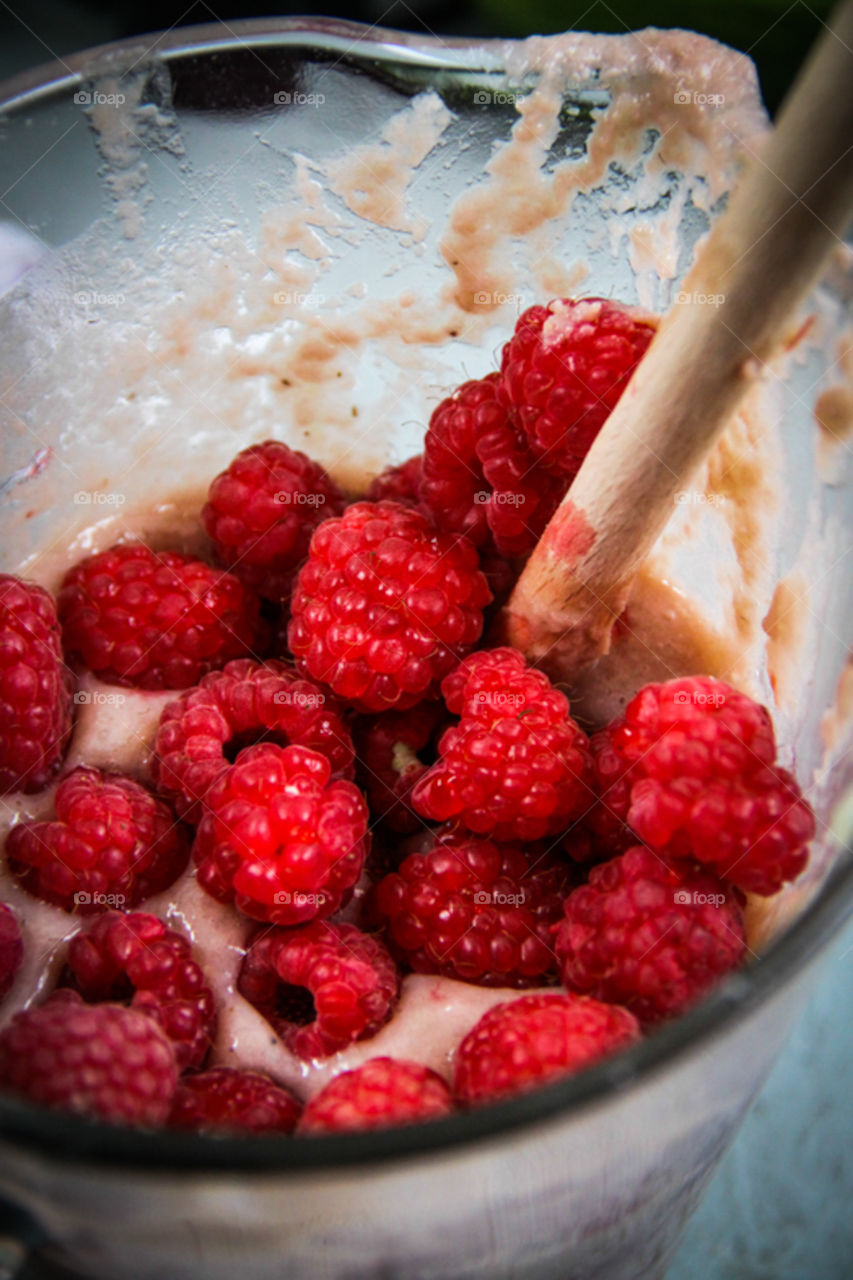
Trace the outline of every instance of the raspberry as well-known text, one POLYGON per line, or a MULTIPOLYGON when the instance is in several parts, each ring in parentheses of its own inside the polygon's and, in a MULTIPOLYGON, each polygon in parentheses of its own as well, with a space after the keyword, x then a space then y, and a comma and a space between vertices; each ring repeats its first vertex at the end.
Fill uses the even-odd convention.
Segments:
POLYGON ((668 857, 695 859, 748 892, 771 896, 803 870, 815 829, 814 818, 793 777, 775 765, 776 749, 771 719, 763 706, 712 677, 692 677, 644 687, 627 707, 624 718, 606 729, 613 757, 599 750, 599 771, 615 779, 602 797, 613 813, 623 817, 640 840, 668 857))
POLYGON ((423 458, 421 454, 410 458, 401 464, 387 467, 373 479, 366 492, 365 499, 371 502, 387 500, 394 501, 405 506, 420 507, 419 489, 422 477, 423 458))
POLYGON ((88 1115, 108 1123, 152 1127, 163 1123, 168 1115, 178 1076, 172 1046, 159 1027, 143 1013, 111 1004, 91 1006, 62 995, 17 1014, 0 1035, 0 1085, 34 1103, 88 1115))
POLYGON ((466 382, 438 405, 431 417, 427 431, 419 495, 439 527, 464 534, 480 548, 495 547, 503 555, 520 555, 530 552, 561 499, 566 487, 536 463, 525 441, 497 399, 499 375, 493 372, 482 379, 466 382))
POLYGON ((457 1101, 467 1104, 479 1104, 529 1089, 552 1079, 581 1069, 635 1042, 641 1034, 636 1018, 626 1009, 587 998, 556 993, 530 995, 492 1007, 463 1039, 456 1054, 454 1092, 457 1101))
POLYGON ((366 803, 357 788, 347 780, 332 781, 328 758, 302 746, 279 747, 270 743, 246 748, 207 793, 207 810, 199 826, 193 851, 200 885, 220 902, 234 902, 240 911, 253 919, 290 926, 335 913, 361 874, 368 848, 366 803))
POLYGON ((570 715, 568 702, 543 673, 527 667, 522 656, 513 649, 503 648, 471 654, 441 685, 448 709, 462 716, 458 724, 445 732, 439 743, 440 759, 417 783, 411 795, 415 809, 430 820, 459 822, 471 830, 501 840, 534 840, 561 832, 584 810, 590 802, 588 741, 570 715))
POLYGON ((270 929, 254 940, 245 957, 238 982, 238 991, 264 1015, 290 1050, 303 1061, 325 1057, 375 1033, 387 1019, 399 988, 398 970, 382 942, 349 924, 315 921, 298 929, 270 929))
POLYGON ((351 505, 340 519, 325 521, 314 534, 308 559, 297 578, 292 599, 292 619, 288 633, 290 646, 301 668, 362 711, 403 710, 437 694, 440 680, 477 641, 482 629, 482 612, 491 597, 474 548, 463 536, 435 531, 422 513, 393 502, 365 503, 351 505))
POLYGON ((179 1069, 202 1067, 216 1031, 216 1008, 213 995, 185 937, 169 928, 151 914, 110 911, 98 917, 87 931, 73 936, 68 948, 68 966, 70 983, 90 1002, 125 1001, 157 1022, 173 1045, 179 1069))
POLYGON ((129 908, 171 885, 188 865, 189 841, 185 827, 177 822, 169 806, 135 781, 122 775, 106 773, 94 768, 77 767, 58 786, 54 800, 56 820, 24 822, 11 829, 6 846, 10 867, 33 896, 84 915, 102 911, 107 901, 129 908))
POLYGON ((738 892, 711 874, 686 863, 668 864, 648 849, 636 845, 622 855, 591 869, 588 884, 574 890, 565 901, 565 919, 557 928, 554 939, 565 985, 572 990, 626 1006, 647 1026, 680 1014, 711 990, 718 980, 741 964, 746 954, 744 919, 738 892))
POLYGON ((423 828, 424 822, 414 810, 411 803, 411 790, 428 769, 428 759, 435 759, 435 744, 442 728, 447 722, 447 716, 442 703, 426 702, 406 712, 391 712, 363 718, 354 730, 361 783, 366 791, 373 816, 381 819, 388 828, 400 834, 411 834, 423 828))
POLYGON ((562 901, 572 884, 572 869, 537 851, 504 846, 462 833, 437 833, 433 847, 424 853, 413 853, 376 885, 373 907, 378 919, 384 923, 395 948, 416 973, 436 973, 485 986, 525 987, 538 984, 557 973, 550 931, 562 912, 562 901))
POLYGON ((208 674, 197 688, 187 691, 164 709, 155 742, 152 772, 160 790, 172 799, 178 812, 190 821, 199 821, 204 796, 241 748, 261 740, 271 740, 281 745, 304 745, 327 756, 335 775, 352 776, 354 753, 350 734, 337 710, 335 700, 313 683, 302 678, 292 666, 272 660, 264 664, 243 660, 228 664, 222 672, 208 674))
POLYGON ((16 916, 8 905, 0 902, 0 1001, 8 994, 23 959, 23 942, 16 916))
POLYGON ((416 1062, 377 1056, 353 1070, 336 1075, 305 1107, 298 1128, 299 1134, 311 1134, 382 1128, 441 1118, 452 1111, 452 1101, 448 1085, 437 1073, 416 1062))
POLYGON ((186 1075, 179 1081, 168 1122, 170 1127, 201 1132, 264 1133, 289 1133, 293 1131, 302 1110, 301 1103, 292 1093, 262 1073, 219 1067, 199 1073, 186 1075))
POLYGON ((53 599, 41 587, 8 575, 0 575, 0 722, 4 729, 0 741, 0 794, 21 790, 33 792, 43 789, 59 766, 71 729, 71 679, 62 662, 59 625, 53 599))
POLYGON ((322 520, 340 514, 346 504, 343 494, 321 466, 279 441, 269 440, 242 450, 213 481, 200 517, 214 545, 219 561, 233 572, 245 585, 267 599, 278 602, 289 594, 295 572, 305 559, 313 530, 322 520))
POLYGON ((214 569, 200 561, 173 551, 155 552, 140 543, 120 545, 85 559, 67 573, 58 598, 66 656, 107 682, 149 690, 180 689, 194 685, 206 673, 264 646, 266 631, 257 597, 230 573, 214 569))
POLYGON ((512 339, 504 346, 498 394, 500 401, 524 431, 534 454, 551 470, 571 481, 605 420, 612 411, 655 333, 655 322, 635 309, 599 297, 577 300, 561 299, 529 308, 519 318, 512 339))

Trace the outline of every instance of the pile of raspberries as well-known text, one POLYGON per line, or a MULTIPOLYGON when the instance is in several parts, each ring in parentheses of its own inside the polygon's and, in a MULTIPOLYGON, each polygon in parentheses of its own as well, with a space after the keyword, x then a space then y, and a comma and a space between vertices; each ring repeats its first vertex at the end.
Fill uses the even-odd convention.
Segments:
POLYGON ((654 321, 619 303, 593 298, 532 307, 521 316, 497 371, 457 389, 433 411, 422 454, 384 472, 353 502, 318 464, 276 440, 245 448, 212 483, 200 518, 210 551, 204 559, 127 540, 83 559, 68 572, 55 599, 36 584, 0 575, 0 791, 39 798, 39 819, 15 821, 4 844, 8 869, 23 891, 75 917, 53 990, 27 1006, 28 942, 12 905, 0 905, 0 1085, 32 1101, 119 1124, 220 1132, 310 1134, 424 1121, 530 1089, 616 1053, 693 1005, 747 958, 746 895, 772 895, 803 871, 815 820, 793 777, 778 765, 773 727, 766 709, 720 680, 696 675, 642 688, 619 719, 590 736, 573 717, 567 697, 515 650, 489 646, 483 635, 653 336, 654 321), (406 974, 428 974, 495 989, 495 999, 440 1069, 380 1053, 336 1074, 306 1100, 263 1073, 219 1064, 215 989, 189 938, 142 906, 193 873, 204 891, 246 923, 238 987, 296 1059, 320 1063, 376 1035, 395 1016, 406 974), (134 776, 66 764, 80 680, 144 691, 176 691, 162 712, 151 752, 134 776))

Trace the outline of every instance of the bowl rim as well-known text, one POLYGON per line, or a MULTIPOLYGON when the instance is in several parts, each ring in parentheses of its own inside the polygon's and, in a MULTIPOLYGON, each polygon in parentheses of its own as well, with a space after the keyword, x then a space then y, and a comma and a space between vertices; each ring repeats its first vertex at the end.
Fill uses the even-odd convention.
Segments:
MULTIPOLYGON (((426 1123, 381 1130, 302 1137, 286 1135, 227 1137, 126 1129, 55 1111, 7 1096, 0 1096, 0 1151, 25 1150, 54 1161, 168 1174, 179 1170, 214 1175, 325 1170, 423 1157, 531 1128, 556 1116, 579 1116, 648 1081, 713 1038, 725 1034, 756 1009, 793 984, 853 913, 853 845, 842 845, 822 885, 799 917, 748 968, 730 976, 696 1007, 627 1050, 584 1071, 511 1098, 426 1123)), ((100 60, 146 47, 144 57, 176 58, 241 47, 307 45, 315 49, 436 69, 499 70, 507 50, 519 41, 428 36, 330 18, 292 17, 197 25, 105 44, 44 64, 0 83, 0 114, 27 107, 81 82, 100 60)))

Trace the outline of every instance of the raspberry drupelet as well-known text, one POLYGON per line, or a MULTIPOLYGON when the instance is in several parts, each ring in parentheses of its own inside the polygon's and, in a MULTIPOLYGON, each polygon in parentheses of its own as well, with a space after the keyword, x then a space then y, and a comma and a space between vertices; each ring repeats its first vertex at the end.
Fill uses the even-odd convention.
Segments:
POLYGON ((583 997, 551 993, 531 995, 497 1005, 487 1012, 461 1042, 455 1057, 454 1095, 461 1104, 478 1104, 505 1097, 579 1070, 636 1042, 641 1035, 637 1019, 625 1008, 583 997))
POLYGON ((377 1056, 357 1068, 338 1075, 307 1103, 298 1126, 298 1133, 308 1135, 380 1128, 415 1123, 443 1117, 453 1110, 449 1086, 437 1073, 419 1063, 377 1056))
POLYGON ((157 732, 151 769, 157 788, 171 799, 179 813, 192 823, 199 820, 205 795, 242 747, 269 740, 281 745, 303 745, 328 757, 334 776, 352 776, 354 753, 350 731, 344 722, 337 701, 318 685, 303 678, 291 665, 269 659, 265 664, 241 659, 202 679, 198 686, 180 695, 164 709, 157 732))
POLYGON ((622 719, 609 726, 596 750, 599 787, 608 815, 598 817, 612 827, 614 818, 622 818, 641 841, 669 858, 693 858, 748 892, 771 896, 804 869, 815 830, 814 817, 793 776, 776 765, 776 742, 768 710, 723 682, 709 677, 690 677, 644 687, 629 704, 622 719))
POLYGON ((461 716, 459 723, 446 731, 439 742, 439 761, 418 781, 412 793, 412 804, 421 815, 434 821, 455 821, 475 832, 501 840, 535 840, 563 832, 594 800, 589 781, 590 760, 587 737, 571 717, 567 700, 542 673, 527 666, 521 654, 508 647, 471 654, 441 685, 448 711, 461 716))
POLYGON ((361 711, 403 710, 437 694, 440 680, 481 637, 483 610, 492 598, 473 545, 461 535, 437 531, 422 513, 393 502, 376 503, 361 502, 349 507, 341 518, 324 522, 314 533, 308 558, 294 585, 288 643, 301 669, 361 711))
POLYGON ((234 576, 176 551, 154 551, 141 543, 121 544, 83 560, 66 574, 58 599, 65 651, 69 662, 88 669, 105 682, 149 690, 182 689, 194 685, 205 673, 265 648, 268 627, 261 617, 259 599, 234 576))
POLYGON ((387 500, 394 501, 405 506, 419 507, 421 503, 419 491, 422 479, 423 455, 417 455, 400 464, 388 466, 372 480, 365 494, 365 501, 376 502, 387 500))
POLYGON ((146 1014, 158 1023, 173 1045, 179 1070, 203 1066, 216 1031, 217 1013, 213 994, 186 938, 151 914, 111 911, 98 917, 85 932, 74 935, 68 949, 68 980, 89 1002, 128 1001, 132 1008, 146 1014))
POLYGON ((17 917, 7 904, 0 902, 0 1001, 8 994, 23 960, 23 941, 17 917))
POLYGON ((655 333, 656 320, 634 308, 594 296, 586 299, 559 299, 529 308, 519 317, 513 336, 503 349, 498 395, 501 403, 525 433, 531 449, 542 465, 571 482, 606 418, 614 408, 655 333))
POLYGON ((396 965, 380 940, 349 924, 315 921, 295 929, 272 928, 261 933, 248 949, 239 976, 238 991, 263 1014, 296 1057, 306 1060, 325 1057, 356 1041, 375 1034, 389 1016, 400 986, 396 965))
POLYGON ((551 930, 561 916, 563 899, 575 882, 573 868, 538 849, 496 845, 493 841, 453 831, 437 833, 428 851, 413 853, 376 885, 372 907, 378 920, 384 923, 393 949, 416 973, 435 973, 485 986, 526 987, 550 982, 557 971, 551 930))
POLYGON ((59 624, 54 600, 40 586, 3 573, 0 577, 0 750, 0 794, 16 791, 37 792, 46 786, 60 765, 71 730, 72 716, 72 678, 63 663, 59 624))
POLYGON ((179 1080, 168 1121, 169 1127, 207 1133, 292 1133, 302 1111, 301 1103, 291 1092, 261 1073, 217 1066, 203 1072, 186 1074, 179 1080))
POLYGON ((343 512, 346 500, 336 484, 320 465, 279 441, 269 440, 243 449, 213 481, 201 517, 206 531, 212 540, 219 561, 252 590, 276 603, 289 594, 294 574, 307 555, 311 535, 319 522, 343 512))
POLYGON ((591 869, 588 883, 574 890, 565 901, 565 918, 555 930, 554 943, 567 989, 628 1007, 645 1026, 679 1015, 707 994, 723 976, 739 967, 746 957, 746 939, 741 894, 706 870, 685 862, 669 863, 645 847, 635 846, 622 855, 591 869))
POLYGON ((132 778, 80 766, 63 778, 55 792, 55 820, 22 822, 12 829, 5 844, 11 870, 33 896, 80 914, 100 913, 108 904, 133 907, 170 886, 184 870, 189 859, 190 841, 187 828, 177 820, 171 808, 132 778))
POLYGON ((154 1127, 164 1124, 170 1111, 178 1074, 172 1045, 156 1022, 137 1010, 110 1004, 88 1005, 68 992, 52 996, 44 1005, 19 1012, 0 1034, 0 1086, 34 1103, 120 1125, 154 1127))
POLYGON ((199 826, 193 850, 200 885, 221 903, 234 902, 238 909, 255 920, 290 926, 331 915, 341 907, 361 874, 369 847, 367 805, 360 791, 347 780, 332 780, 328 758, 303 746, 278 747, 270 742, 245 748, 207 793, 205 813, 199 826))

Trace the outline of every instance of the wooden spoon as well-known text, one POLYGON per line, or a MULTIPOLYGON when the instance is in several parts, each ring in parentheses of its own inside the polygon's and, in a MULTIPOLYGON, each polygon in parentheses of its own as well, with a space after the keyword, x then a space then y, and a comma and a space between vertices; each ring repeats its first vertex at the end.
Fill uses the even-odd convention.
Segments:
POLYGON ((853 0, 848 0, 819 39, 784 105, 776 129, 762 154, 751 158, 722 216, 717 220, 681 290, 690 300, 669 310, 631 382, 594 442, 569 492, 535 548, 503 613, 503 636, 556 679, 569 683, 588 664, 609 651, 614 623, 625 606, 632 580, 673 512, 675 497, 707 454, 744 395, 792 329, 793 317, 853 218, 853 0), (701 299, 723 294, 724 302, 711 306, 701 299))

